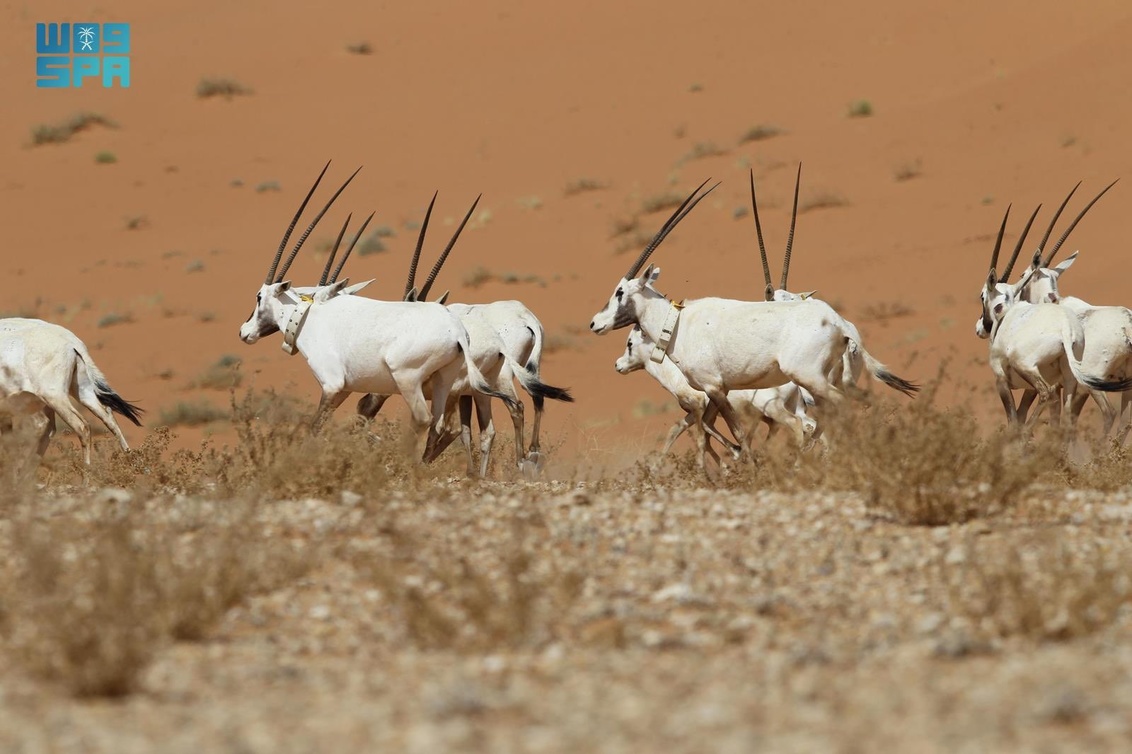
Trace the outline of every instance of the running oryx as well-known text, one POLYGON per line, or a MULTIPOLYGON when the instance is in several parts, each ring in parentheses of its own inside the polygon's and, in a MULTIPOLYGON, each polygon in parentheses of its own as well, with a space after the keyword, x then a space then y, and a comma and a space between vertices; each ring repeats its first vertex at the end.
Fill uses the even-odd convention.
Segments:
MULTIPOLYGON (((1079 319, 1066 307, 1048 302, 1030 303, 1018 295, 1030 282, 1037 268, 1031 266, 1017 283, 1009 285, 997 276, 996 267, 1009 214, 1008 206, 992 252, 990 269, 981 291, 982 313, 976 328, 977 336, 990 339, 990 364, 996 378, 997 390, 1011 424, 1031 426, 1047 405, 1051 410, 1051 422, 1059 425, 1060 409, 1056 396, 1059 387, 1072 426, 1076 418, 1072 411, 1079 386, 1105 392, 1121 392, 1132 387, 1132 379, 1107 380, 1105 375, 1085 372, 1081 361, 1086 345, 1086 338, 1079 319), (1039 405, 1029 417, 1020 417, 1011 392, 1014 388, 1036 391, 1039 405)), ((1016 256, 1037 213, 1036 209, 1017 242, 1016 256)))
POLYGON ((284 277, 306 238, 358 171, 343 184, 305 230, 276 276, 277 267, 294 227, 329 166, 329 161, 301 204, 282 239, 257 296, 255 309, 240 331, 241 340, 250 344, 279 330, 284 334, 283 350, 289 354, 302 353, 321 387, 322 397, 310 429, 316 433, 332 412, 354 391, 402 395, 409 406, 417 439, 428 429, 424 458, 429 458, 444 426, 444 407, 455 382, 465 373, 473 389, 511 403, 512 397, 493 390, 471 358, 467 331, 456 316, 439 304, 380 301, 352 295, 336 295, 346 287, 347 281, 336 281, 314 296, 299 294, 284 277), (430 412, 427 401, 430 396, 433 404, 430 412))
MULTIPOLYGON (((524 404, 516 399, 514 406, 508 406, 515 431, 516 461, 521 471, 536 471, 541 463, 539 440, 540 424, 546 398, 568 402, 574 401, 567 389, 558 388, 541 382, 539 371, 542 352, 543 327, 533 313, 519 301, 498 301, 485 304, 449 304, 448 309, 457 315, 468 330, 473 350, 492 349, 492 354, 501 350, 506 360, 497 389, 507 392, 513 376, 533 399, 535 414, 530 450, 523 458, 524 404)), ((449 402, 459 396, 460 436, 467 447, 470 443, 470 423, 472 406, 474 402, 480 431, 481 459, 481 475, 485 475, 495 432, 488 398, 465 391, 450 395, 449 402)), ((407 301, 425 301, 460 232, 471 216, 476 204, 472 206, 449 243, 437 260, 419 291, 415 286, 417 269, 426 231, 436 198, 435 194, 426 211, 416 248, 410 262, 404 296, 407 301)), ((357 412, 368 419, 375 417, 388 396, 369 394, 359 401, 357 412)), ((449 430, 436 446, 435 453, 439 454, 458 434, 449 430)), ((447 291, 437 300, 442 303, 449 295, 447 291)))
POLYGON ((139 427, 142 409, 118 395, 95 364, 85 344, 73 333, 64 327, 36 319, 0 318, 0 432, 11 431, 15 416, 32 415, 39 426, 38 455, 42 458, 54 433, 57 415, 79 437, 85 465, 91 463, 90 430, 84 418, 71 400, 76 400, 97 416, 117 440, 123 451, 130 449, 111 412, 117 412, 139 427))
MULTIPOLYGON (((615 361, 615 369, 622 375, 643 369, 668 391, 686 413, 670 430, 661 454, 666 455, 682 432, 691 429, 699 450, 698 462, 701 469, 706 470, 706 458, 709 454, 718 464, 721 460, 711 447, 709 435, 738 458, 740 448, 715 430, 711 423, 716 412, 711 410, 709 419, 704 418, 710 403, 707 394, 692 388, 680 370, 666 356, 658 362, 649 357, 656 345, 646 338, 639 325, 634 325, 627 339, 625 352, 615 361)), ((729 392, 727 398, 734 410, 752 430, 760 420, 768 425, 768 441, 781 426, 790 430, 799 449, 804 449, 810 439, 814 437, 818 424, 806 414, 807 403, 802 389, 792 382, 777 387, 752 390, 736 390, 729 392)))
MULTIPOLYGON (((1086 205, 1044 257, 1045 245, 1062 211, 1081 183, 1073 187, 1054 216, 1033 257, 1029 282, 1018 293, 1019 297, 1032 303, 1047 301, 1068 307, 1080 320, 1085 336, 1082 364, 1085 371, 1112 380, 1132 377, 1132 311, 1123 306, 1095 306, 1075 297, 1061 295, 1059 291, 1060 276, 1076 261, 1076 252, 1058 265, 1052 266, 1054 258, 1071 232, 1085 214, 1117 181, 1113 181, 1086 205)), ((1072 410, 1074 419, 1080 412, 1090 395, 1102 413, 1102 435, 1108 435, 1118 414, 1101 391, 1089 390, 1079 392, 1072 410)), ((1127 391, 1121 394, 1120 423, 1117 440, 1122 443, 1130 427, 1128 409, 1132 402, 1132 392, 1127 391)), ((1033 399, 1034 391, 1026 391, 1021 404, 1027 407, 1033 399)), ((1006 282, 1013 259, 1000 281, 1006 282)))
MULTIPOLYGON (((810 392, 819 406, 825 402, 840 402, 845 396, 840 386, 830 380, 849 342, 834 311, 827 306, 815 306, 812 301, 782 302, 755 302, 713 298, 673 302, 653 287, 661 271, 650 264, 641 274, 641 268, 664 238, 713 188, 700 195, 704 182, 679 206, 618 283, 608 302, 589 324, 592 331, 600 335, 639 323, 645 336, 656 344, 650 358, 658 361, 668 355, 695 389, 705 391, 739 442, 744 457, 750 457, 750 434, 726 397, 733 390, 773 387, 792 381, 810 392)), ((875 375, 887 384, 907 384, 909 391, 915 387, 880 368, 875 375)))

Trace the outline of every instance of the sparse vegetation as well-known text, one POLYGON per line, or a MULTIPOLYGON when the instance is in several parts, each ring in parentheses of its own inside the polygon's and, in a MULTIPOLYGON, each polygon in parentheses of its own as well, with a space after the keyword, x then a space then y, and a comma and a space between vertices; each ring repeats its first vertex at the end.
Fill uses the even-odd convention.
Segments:
POLYGON ((113 152, 106 150, 96 152, 95 159, 96 164, 113 164, 117 162, 117 156, 113 152))
POLYGON ((373 52, 373 47, 368 41, 361 41, 360 42, 352 43, 346 45, 347 52, 357 55, 371 55, 373 52))
POLYGON ((281 184, 276 180, 268 180, 259 183, 255 187, 255 191, 258 193, 263 193, 269 191, 281 191, 281 184))
POLYGON ((568 182, 563 191, 564 196, 568 197, 583 193, 602 190, 609 188, 607 183, 590 178, 583 178, 585 177, 568 182))
POLYGON ((75 134, 91 129, 96 126, 108 128, 118 128, 117 124, 111 120, 100 114, 91 112, 80 112, 57 124, 42 124, 35 126, 32 130, 32 144, 36 146, 48 144, 56 144, 68 142, 75 134))
POLYGON ((242 381, 242 373, 238 370, 243 360, 233 355, 224 355, 216 362, 207 368, 189 387, 194 388, 218 390, 228 390, 239 386, 242 381))
POLYGON ((748 129, 739 139, 739 144, 744 144, 750 142, 761 141, 776 137, 785 134, 784 129, 772 124, 758 124, 748 129))
POLYGON ((848 107, 847 112, 848 117, 853 118, 871 117, 874 113, 873 106, 869 100, 863 99, 854 100, 848 107))
POLYGON ((644 214, 651 214, 678 207, 684 200, 684 196, 675 192, 666 192, 647 197, 642 201, 641 210, 644 214))
POLYGON ((690 152, 683 159, 688 160, 702 159, 706 158, 721 156, 727 154, 727 150, 717 145, 713 142, 696 142, 693 146, 690 152))
POLYGON ((136 215, 125 218, 125 225, 127 230, 137 230, 146 228, 150 225, 148 217, 145 215, 136 215))
POLYGON ((232 79, 221 77, 209 77, 201 80, 197 85, 196 94, 198 98, 205 98, 222 97, 229 100, 238 96, 248 96, 254 93, 251 89, 232 79))
POLYGON ((900 181, 907 181, 922 175, 922 161, 918 158, 914 160, 902 162, 895 167, 893 173, 895 180, 900 181))
POLYGON ((159 426, 174 427, 182 426, 193 427, 219 421, 225 421, 231 418, 229 413, 204 400, 195 401, 179 401, 171 407, 162 409, 159 416, 159 426))
POLYGON ((102 328, 112 327, 116 325, 132 323, 134 319, 132 314, 128 312, 109 312, 98 318, 97 327, 102 328))
POLYGON ((869 321, 886 322, 889 320, 909 316, 914 313, 913 309, 902 302, 883 301, 867 305, 862 311, 862 321, 869 321))
POLYGON ((205 263, 201 260, 193 260, 187 264, 185 269, 186 273, 192 273, 203 272, 205 268, 205 263))
POLYGON ((830 190, 818 190, 814 192, 806 194, 799 202, 799 214, 815 210, 835 208, 849 205, 848 201, 841 193, 830 190))

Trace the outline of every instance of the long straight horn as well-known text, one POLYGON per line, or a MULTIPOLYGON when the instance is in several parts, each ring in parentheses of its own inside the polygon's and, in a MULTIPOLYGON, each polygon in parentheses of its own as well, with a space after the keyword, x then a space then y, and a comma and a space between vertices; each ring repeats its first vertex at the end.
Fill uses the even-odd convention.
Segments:
POLYGON ((1055 213, 1037 248, 1037 254, 1040 255, 1044 250, 1058 219, 1077 189, 1081 185, 1081 181, 1078 182, 1067 195, 1055 213))
POLYGON ((472 215, 482 196, 482 192, 475 201, 456 230, 453 236, 445 249, 435 263, 421 289, 418 300, 423 301, 427 300, 427 295, 448 256, 462 231, 472 215))
POLYGON ((1005 283, 1007 282, 1028 233, 1042 205, 1040 203, 1032 214, 1024 228, 1018 240, 1007 265, 999 281, 1005 283))
POLYGON ((276 270, 290 236, 307 204, 313 195, 330 164, 329 160, 307 194, 283 236, 276 254, 270 266, 265 280, 265 284, 272 284, 276 270))
POLYGON ((780 288, 786 290, 793 241, 794 237, 798 205, 799 190, 800 184, 801 163, 799 163, 797 175, 790 229, 787 242, 784 259, 784 265, 782 275, 780 288))
POLYGON ((700 190, 708 183, 709 178, 693 191, 665 222, 654 237, 631 266, 625 276, 627 280, 635 276, 670 229, 682 218, 681 214, 700 190))
POLYGON ((372 211, 359 229, 346 249, 329 280, 330 285, 336 282, 346 262, 368 225, 376 213, 372 211))
POLYGON ((1043 266, 1048 267, 1052 261, 1057 252, 1075 227, 1085 214, 1119 179, 1112 182, 1087 204, 1061 236, 1049 253, 1048 257, 1044 261, 1043 266))
POLYGON ((320 286, 326 285, 328 277, 336 255, 343 237, 347 229, 349 223, 352 217, 352 212, 347 217, 336 239, 333 247, 328 257, 318 284, 320 286))
POLYGON ((753 167, 750 170, 750 183, 753 213, 759 248, 764 275, 766 299, 769 301, 773 299, 774 292, 768 260, 757 207, 757 202, 755 190, 755 183, 753 173, 753 167))
POLYGON ((345 189, 362 168, 360 166, 332 196, 324 207, 314 218, 305 230, 292 250, 282 267, 277 274, 276 282, 281 282, 305 241, 321 219, 330 208, 334 202, 345 189))
POLYGON ((420 231, 417 244, 411 260, 403 298, 408 299, 409 294, 415 283, 415 276, 425 237, 429 221, 438 192, 436 191, 427 209, 420 231))
POLYGON ((1000 228, 992 254, 990 268, 991 276, 995 275, 995 270, 998 260, 1002 242, 1008 219, 1010 210, 1013 205, 1008 205, 1000 228))

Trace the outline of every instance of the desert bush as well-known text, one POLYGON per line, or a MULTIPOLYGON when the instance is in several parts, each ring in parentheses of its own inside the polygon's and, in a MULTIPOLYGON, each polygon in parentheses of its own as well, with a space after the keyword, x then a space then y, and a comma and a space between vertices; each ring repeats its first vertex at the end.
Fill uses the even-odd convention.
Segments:
POLYGON ((972 537, 964 545, 943 555, 940 564, 953 612, 968 619, 974 631, 991 639, 1018 636, 1038 640, 1065 640, 1093 633, 1112 625, 1132 598, 1132 549, 1125 541, 1112 541, 1091 533, 1086 537, 1074 537, 1063 531, 1046 530, 1023 536, 1014 542, 1003 542, 1002 538, 972 537))
POLYGON ((209 77, 201 80, 197 85, 196 93, 199 98, 223 97, 228 100, 238 96, 246 96, 253 93, 251 89, 232 79, 226 78, 209 77))
POLYGON ((758 124, 748 129, 739 139, 739 144, 769 139, 786 133, 782 128, 771 124, 758 124))
POLYGON ((65 685, 76 696, 122 696, 136 690, 140 675, 158 651, 171 640, 202 638, 227 610, 249 594, 272 589, 302 574, 313 561, 314 549, 297 550, 287 541, 261 535, 250 524, 251 508, 238 504, 218 506, 184 531, 169 523, 157 507, 152 511, 131 503, 107 507, 95 499, 87 501, 81 513, 38 519, 26 515, 14 519, 11 541, 13 565, 0 576, 0 589, 6 608, 4 630, 8 650, 32 672, 65 685))
POLYGON ((384 531, 392 547, 392 555, 375 557, 371 552, 353 554, 354 567, 375 582, 400 615, 407 637, 421 648, 479 652, 546 644, 564 630, 562 617, 580 594, 584 578, 577 570, 536 554, 545 551, 545 544, 535 532, 547 534, 519 516, 511 519, 511 537, 498 548, 494 563, 475 562, 405 530, 389 527, 384 531))
POLYGON ((64 143, 70 140, 75 134, 89 129, 95 126, 101 126, 109 128, 116 128, 117 124, 104 116, 93 112, 80 112, 57 124, 40 124, 32 129, 32 144, 37 145, 64 143))
POLYGON ((218 361, 211 365, 188 386, 192 388, 219 390, 227 390, 239 386, 242 381, 242 374, 239 370, 242 359, 233 355, 224 355, 218 361))

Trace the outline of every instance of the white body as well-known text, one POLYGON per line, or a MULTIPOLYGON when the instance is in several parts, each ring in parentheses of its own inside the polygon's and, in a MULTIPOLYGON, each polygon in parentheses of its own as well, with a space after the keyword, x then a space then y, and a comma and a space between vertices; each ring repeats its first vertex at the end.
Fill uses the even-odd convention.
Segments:
MULTIPOLYGON (((693 389, 683 374, 666 356, 658 363, 649 358, 655 345, 639 327, 634 327, 628 337, 625 351, 615 364, 616 370, 622 375, 643 369, 673 396, 686 414, 670 431, 662 453, 667 453, 680 435, 692 426, 705 430, 697 433, 701 468, 706 463, 706 454, 716 455, 710 448, 709 435, 736 454, 739 449, 716 432, 705 418, 710 406, 710 400, 706 393, 693 389)), ((805 391, 792 382, 777 387, 752 390, 737 390, 727 393, 727 399, 732 408, 750 430, 760 420, 769 425, 768 439, 781 426, 790 430, 800 448, 805 447, 806 441, 816 433, 817 424, 806 412, 805 391)))
MULTIPOLYGON (((307 361, 323 392, 313 426, 315 430, 353 392, 402 395, 408 403, 418 435, 428 428, 427 456, 432 450, 444 426, 444 411, 448 396, 463 373, 474 389, 509 400, 493 391, 472 360, 467 331, 459 319, 439 303, 381 301, 350 295, 337 295, 344 285, 344 281, 325 288, 314 298, 294 345, 307 361), (433 404, 431 413, 426 402, 426 391, 433 404)), ((302 301, 287 282, 264 284, 258 296, 256 309, 240 331, 241 339, 250 344, 266 335, 285 328, 302 301)))
MULTIPOLYGON (((746 454, 749 450, 749 436, 727 399, 729 391, 775 387, 792 381, 809 391, 818 403, 843 399, 843 390, 829 375, 838 375, 849 339, 841 327, 841 317, 823 302, 750 302, 708 297, 685 302, 666 352, 693 388, 705 392, 728 424, 746 454)), ((606 306, 592 319, 591 330, 599 334, 638 323, 648 339, 660 343, 663 329, 674 305, 653 287, 660 270, 649 267, 640 278, 622 278, 606 306)), ((863 358, 878 378, 892 385, 896 379, 857 344, 863 358)))
POLYGON ((55 416, 59 417, 80 439, 85 463, 90 465, 90 428, 72 400, 76 400, 97 416, 114 436, 123 450, 129 450, 128 443, 113 417, 110 406, 118 407, 137 424, 138 410, 124 401, 112 391, 81 340, 66 328, 37 319, 11 318, 0 320, 0 412, 5 428, 9 428, 14 418, 33 415, 39 427, 38 453, 42 458, 55 431, 55 416))

